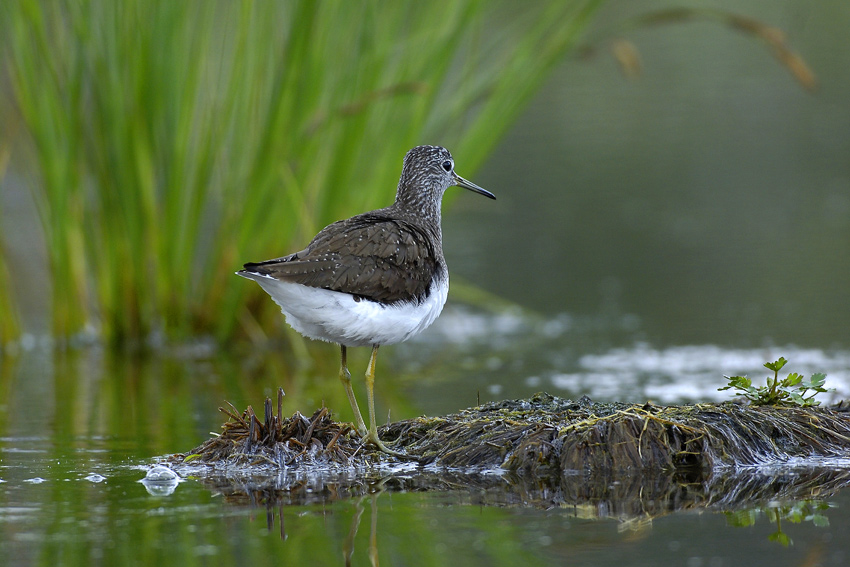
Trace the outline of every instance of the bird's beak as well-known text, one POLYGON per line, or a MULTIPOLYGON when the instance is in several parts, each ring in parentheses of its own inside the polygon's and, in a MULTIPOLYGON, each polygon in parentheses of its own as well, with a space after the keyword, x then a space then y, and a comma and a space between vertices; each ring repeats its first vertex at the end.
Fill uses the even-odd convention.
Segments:
POLYGON ((454 177, 455 185, 469 190, 485 196, 491 199, 496 199, 495 195, 488 191, 465 179, 454 173, 454 177))

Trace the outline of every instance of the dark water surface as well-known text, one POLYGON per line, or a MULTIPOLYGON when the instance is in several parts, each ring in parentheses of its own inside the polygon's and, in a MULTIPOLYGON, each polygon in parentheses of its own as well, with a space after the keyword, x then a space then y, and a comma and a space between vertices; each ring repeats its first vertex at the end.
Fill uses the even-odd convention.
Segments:
POLYGON ((474 180, 498 195, 495 204, 459 196, 444 226, 450 266, 455 273, 539 312, 638 317, 644 339, 656 345, 719 344, 738 348, 790 343, 821 348, 850 346, 850 84, 850 50, 839 28, 850 23, 847 3, 836 0, 812 4, 792 0, 711 3, 784 29, 791 45, 810 63, 821 82, 817 93, 807 93, 758 41, 713 22, 645 28, 628 36, 640 53, 645 74, 635 82, 624 79, 605 50, 614 21, 670 3, 645 1, 608 3, 590 38, 598 40, 595 58, 564 63, 474 180))

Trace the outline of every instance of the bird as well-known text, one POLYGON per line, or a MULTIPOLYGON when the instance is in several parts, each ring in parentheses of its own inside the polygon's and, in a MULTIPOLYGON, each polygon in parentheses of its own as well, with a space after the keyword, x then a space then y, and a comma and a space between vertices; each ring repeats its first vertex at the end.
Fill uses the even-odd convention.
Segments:
POLYGON ((387 447, 379 438, 375 421, 374 392, 376 358, 379 347, 406 341, 429 327, 441 313, 448 295, 449 275, 442 248, 441 207, 443 195, 449 187, 458 186, 492 199, 495 195, 458 175, 451 152, 441 146, 421 145, 411 149, 405 155, 394 202, 388 207, 367 212, 330 224, 320 231, 303 250, 281 257, 257 263, 247 263, 235 274, 256 281, 279 306, 288 324, 304 337, 339 344, 341 353, 340 378, 354 414, 355 426, 361 438, 388 454, 402 455, 387 447), (356 400, 347 363, 347 348, 371 346, 371 352, 365 376, 370 424, 367 429, 356 400))

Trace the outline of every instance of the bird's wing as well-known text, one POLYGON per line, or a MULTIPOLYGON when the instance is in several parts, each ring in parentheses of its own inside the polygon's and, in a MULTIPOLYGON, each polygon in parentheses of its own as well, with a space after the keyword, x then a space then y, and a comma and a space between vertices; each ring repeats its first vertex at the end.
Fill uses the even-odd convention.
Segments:
POLYGON ((382 303, 393 303, 399 301, 422 301, 427 295, 433 278, 441 272, 436 247, 421 228, 408 222, 366 214, 335 223, 322 230, 304 250, 284 257, 259 263, 245 264, 245 271, 273 277, 281 280, 348 293, 382 303))

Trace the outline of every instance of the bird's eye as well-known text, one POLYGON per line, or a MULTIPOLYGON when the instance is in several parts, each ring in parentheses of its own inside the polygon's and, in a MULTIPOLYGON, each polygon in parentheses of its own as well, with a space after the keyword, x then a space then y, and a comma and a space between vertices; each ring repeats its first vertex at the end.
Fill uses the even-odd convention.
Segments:
POLYGON ((452 162, 449 160, 445 160, 442 164, 443 169, 447 172, 450 172, 452 169, 452 162))

